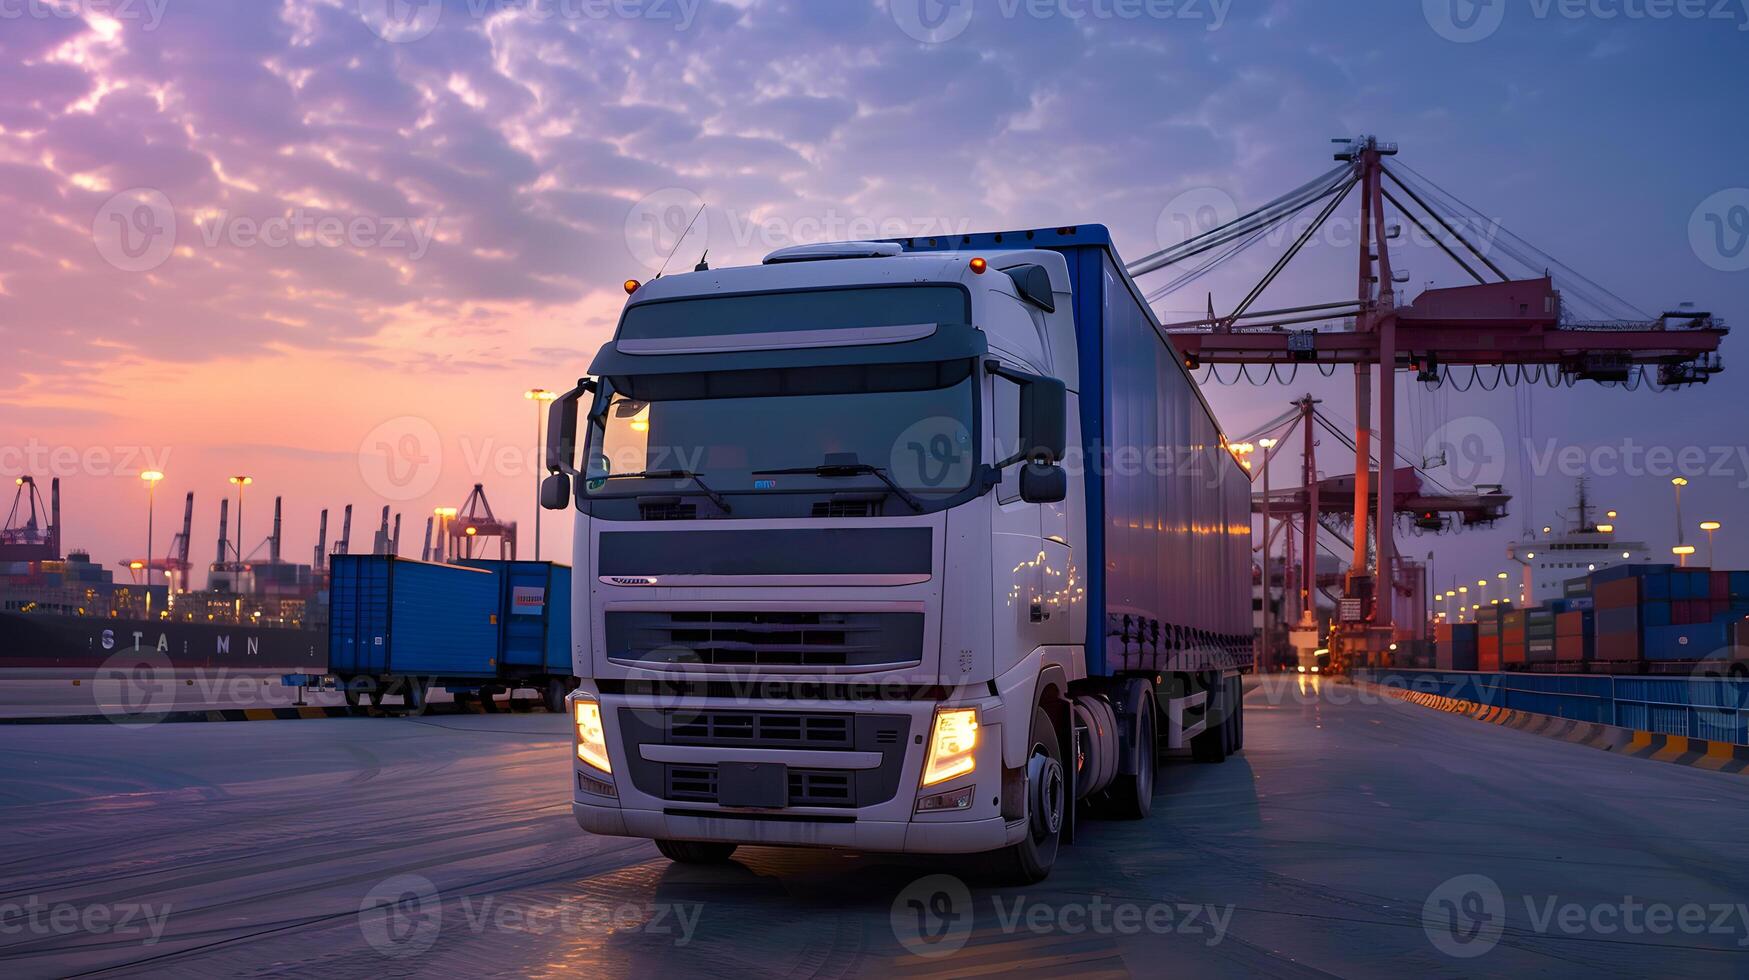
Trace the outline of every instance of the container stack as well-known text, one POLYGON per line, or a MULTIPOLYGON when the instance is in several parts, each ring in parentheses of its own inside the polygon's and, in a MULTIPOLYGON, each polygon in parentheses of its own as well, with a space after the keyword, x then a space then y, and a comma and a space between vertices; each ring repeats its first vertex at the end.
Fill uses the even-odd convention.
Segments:
POLYGON ((1527 609, 1510 609, 1501 614, 1499 634, 1500 638, 1500 658, 1503 669, 1512 669, 1516 666, 1521 666, 1527 662, 1527 609))
POLYGON ((1560 662, 1579 663, 1592 659, 1595 633, 1594 611, 1586 609, 1570 609, 1556 614, 1555 639, 1555 659, 1560 662))
POLYGON ((1478 641, 1479 623, 1441 623, 1436 630, 1436 668, 1442 670, 1473 671, 1478 669, 1478 641))
POLYGON ((1500 616, 1506 607, 1490 607, 1479 612, 1476 625, 1477 629, 1477 669, 1481 671, 1499 671, 1503 669, 1501 653, 1500 616))

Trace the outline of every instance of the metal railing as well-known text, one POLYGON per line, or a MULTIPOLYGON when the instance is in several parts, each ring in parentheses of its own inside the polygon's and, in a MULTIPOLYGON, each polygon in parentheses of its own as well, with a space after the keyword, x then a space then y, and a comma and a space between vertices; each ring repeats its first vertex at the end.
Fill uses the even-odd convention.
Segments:
POLYGON ((1363 671, 1361 677, 1381 685, 1510 709, 1649 732, 1749 745, 1749 680, 1702 677, 1655 677, 1604 675, 1565 675, 1461 672, 1388 668, 1363 671))

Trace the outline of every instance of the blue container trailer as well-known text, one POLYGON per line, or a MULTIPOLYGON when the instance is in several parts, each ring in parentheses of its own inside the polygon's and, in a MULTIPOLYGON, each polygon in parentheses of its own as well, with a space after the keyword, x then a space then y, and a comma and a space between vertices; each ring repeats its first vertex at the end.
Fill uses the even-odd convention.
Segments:
POLYGON ((458 695, 478 692, 486 706, 501 688, 534 687, 562 711, 564 696, 575 686, 571 676, 569 602, 570 568, 545 563, 478 561, 442 564, 378 555, 333 556, 330 575, 329 673, 353 706, 365 697, 380 705, 384 696, 399 695, 408 710, 423 709, 429 689, 440 686, 458 695))

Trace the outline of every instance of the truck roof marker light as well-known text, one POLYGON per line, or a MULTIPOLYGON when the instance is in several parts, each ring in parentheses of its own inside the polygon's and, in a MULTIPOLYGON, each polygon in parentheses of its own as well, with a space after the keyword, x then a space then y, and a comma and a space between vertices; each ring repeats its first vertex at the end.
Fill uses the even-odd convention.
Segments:
POLYGON ((627 279, 623 284, 625 292, 629 295, 634 293, 641 287, 641 283, 637 280, 633 279, 627 279))
POLYGON ((981 257, 975 257, 970 260, 969 267, 974 274, 980 275, 986 272, 988 267, 988 261, 981 257))

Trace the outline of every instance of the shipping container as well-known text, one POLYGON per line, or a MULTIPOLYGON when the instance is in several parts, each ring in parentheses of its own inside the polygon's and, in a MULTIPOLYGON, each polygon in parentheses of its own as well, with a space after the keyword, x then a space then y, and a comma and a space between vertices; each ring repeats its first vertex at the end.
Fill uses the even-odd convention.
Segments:
POLYGON ((1556 623, 1556 659, 1560 661, 1581 662, 1593 659, 1594 627, 1593 612, 1585 610, 1572 610, 1558 615, 1556 623))
POLYGON ((570 647, 571 624, 570 619, 571 567, 548 562, 483 560, 463 560, 459 564, 492 572, 498 579, 499 595, 497 619, 499 628, 498 663, 510 673, 572 674, 572 655, 570 647))
POLYGON ((1709 623, 1645 628, 1643 658, 1650 661, 1676 661, 1722 659, 1729 657, 1731 645, 1728 622, 1709 623))
POLYGON ((1597 610, 1636 607, 1640 600, 1640 579, 1631 577, 1625 577, 1597 584, 1594 594, 1594 603, 1597 610))
POLYGON ((1472 623, 1446 624, 1438 625, 1436 632, 1436 668, 1444 670, 1472 671, 1478 669, 1478 624, 1472 623))
POLYGON ((1483 635, 1479 633, 1477 647, 1477 670, 1487 672, 1495 672, 1502 669, 1500 650, 1500 639, 1498 635, 1483 635))
POLYGON ((1500 659, 1503 666, 1526 663, 1526 630, 1527 610, 1515 609, 1506 612, 1501 618, 1500 633, 1500 659))
POLYGON ((1555 614, 1552 610, 1542 608, 1527 610, 1526 617, 1525 661, 1529 663, 1552 662, 1555 658, 1555 614))
POLYGON ((375 555, 332 556, 330 575, 331 608, 329 669, 334 675, 488 677, 496 675, 498 580, 492 573, 478 569, 375 555))

